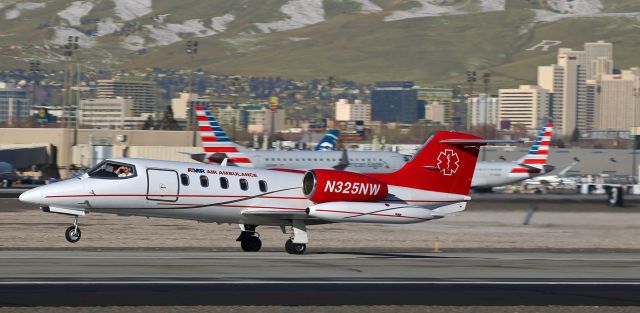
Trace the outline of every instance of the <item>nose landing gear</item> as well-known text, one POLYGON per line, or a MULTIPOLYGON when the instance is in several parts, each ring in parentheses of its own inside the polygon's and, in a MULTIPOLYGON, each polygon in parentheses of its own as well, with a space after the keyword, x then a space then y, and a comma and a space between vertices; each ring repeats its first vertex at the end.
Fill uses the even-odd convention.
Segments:
POLYGON ((79 227, 78 226, 78 216, 75 216, 74 221, 74 225, 71 226, 66 229, 65 234, 66 240, 71 243, 75 243, 79 241, 81 238, 81 232, 79 227))
POLYGON ((242 250, 246 252, 256 252, 260 250, 262 245, 259 235, 255 230, 257 226, 255 225, 240 225, 242 230, 240 235, 236 241, 240 241, 242 250))

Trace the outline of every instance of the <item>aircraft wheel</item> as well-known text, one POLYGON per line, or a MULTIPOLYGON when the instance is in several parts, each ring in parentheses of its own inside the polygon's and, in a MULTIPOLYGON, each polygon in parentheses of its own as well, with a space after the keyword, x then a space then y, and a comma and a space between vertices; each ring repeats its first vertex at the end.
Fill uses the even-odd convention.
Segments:
POLYGON ((79 241, 81 238, 81 233, 80 228, 76 228, 75 226, 71 226, 67 228, 65 234, 66 240, 71 243, 75 243, 79 241))
POLYGON ((255 236, 251 236, 241 241, 241 247, 243 251, 250 252, 256 252, 260 250, 262 245, 260 238, 255 236))
POLYGON ((290 254, 296 254, 300 255, 305 253, 306 251, 306 244, 301 244, 293 243, 291 239, 289 239, 285 244, 285 250, 290 254))

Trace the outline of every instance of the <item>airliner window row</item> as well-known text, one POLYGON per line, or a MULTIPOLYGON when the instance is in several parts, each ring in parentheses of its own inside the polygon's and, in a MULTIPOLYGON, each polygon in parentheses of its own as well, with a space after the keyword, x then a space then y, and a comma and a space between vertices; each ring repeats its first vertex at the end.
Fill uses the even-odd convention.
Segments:
MULTIPOLYGON (((336 162, 340 160, 333 158, 287 158, 265 158, 265 161, 326 161, 331 161, 336 162)), ((367 158, 349 158, 350 161, 376 161, 376 160, 375 159, 367 158)), ((377 161, 378 161, 384 161, 380 157, 377 161)))
MULTIPOLYGON (((224 177, 219 177, 220 189, 228 189, 230 187, 228 178, 224 177)), ((200 186, 206 188, 210 186, 208 177, 205 175, 199 175, 200 186)), ((249 180, 242 178, 239 181, 239 185, 241 190, 245 191, 249 190, 249 180)), ((184 174, 180 174, 180 181, 183 186, 189 186, 190 182, 189 175, 182 173, 184 174)), ((262 192, 268 192, 268 187, 267 182, 263 180, 259 180, 258 183, 259 190, 262 192)))

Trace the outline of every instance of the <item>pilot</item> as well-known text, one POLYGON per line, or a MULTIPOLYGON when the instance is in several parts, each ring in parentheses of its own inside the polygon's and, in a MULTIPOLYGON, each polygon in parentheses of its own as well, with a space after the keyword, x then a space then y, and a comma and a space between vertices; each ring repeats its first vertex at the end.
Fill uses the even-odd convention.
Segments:
POLYGON ((116 168, 115 174, 119 177, 128 177, 133 175, 133 174, 128 166, 120 166, 117 170, 116 168))

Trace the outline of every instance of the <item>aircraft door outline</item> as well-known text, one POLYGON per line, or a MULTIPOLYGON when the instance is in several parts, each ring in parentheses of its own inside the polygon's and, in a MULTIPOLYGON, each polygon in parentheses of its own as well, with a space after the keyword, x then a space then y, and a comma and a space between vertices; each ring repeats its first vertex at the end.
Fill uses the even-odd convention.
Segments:
POLYGON ((174 170, 164 169, 147 168, 147 200, 170 202, 177 202, 180 188, 178 172, 174 170))

